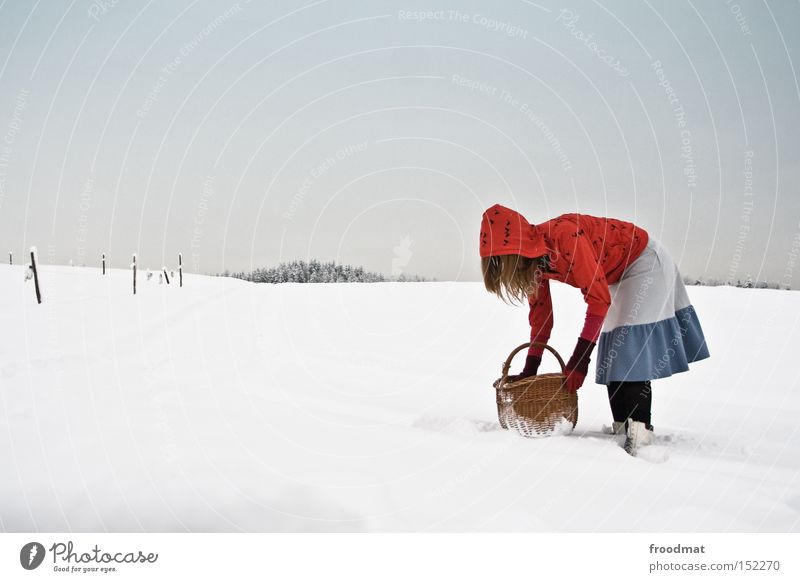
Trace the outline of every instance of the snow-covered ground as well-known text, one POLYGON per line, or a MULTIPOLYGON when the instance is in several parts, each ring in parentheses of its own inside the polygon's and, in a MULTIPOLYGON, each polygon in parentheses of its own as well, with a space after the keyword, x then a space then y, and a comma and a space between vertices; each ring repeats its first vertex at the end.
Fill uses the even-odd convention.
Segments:
MULTIPOLYGON (((693 365, 693 371, 654 383, 654 419, 659 444, 644 458, 631 458, 599 429, 610 421, 604 387, 588 382, 580 391, 580 419, 573 435, 528 440, 498 428, 492 384, 506 355, 528 335, 526 308, 505 306, 474 283, 256 285, 232 279, 186 275, 183 289, 139 278, 139 295, 131 295, 129 271, 46 266, 42 267, 43 305, 36 305, 32 282, 23 283, 23 267, 1 266, 0 283, 0 529, 7 531, 756 531, 800 531, 800 292, 690 287, 713 357, 693 365)), ((557 285, 554 345, 568 357, 580 328, 584 307, 578 291, 557 285)))

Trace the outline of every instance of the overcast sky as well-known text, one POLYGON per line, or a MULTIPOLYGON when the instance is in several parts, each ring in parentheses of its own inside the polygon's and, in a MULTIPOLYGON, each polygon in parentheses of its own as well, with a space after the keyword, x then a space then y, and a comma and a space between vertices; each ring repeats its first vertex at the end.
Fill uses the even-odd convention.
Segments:
POLYGON ((144 268, 172 264, 182 251, 187 270, 209 273, 271 265, 282 260, 314 258, 361 265, 374 271, 415 274, 446 280, 478 280, 478 234, 481 211, 497 202, 518 209, 533 223, 572 211, 632 220, 668 246, 687 275, 725 278, 763 277, 800 287, 800 208, 798 158, 800 151, 800 39, 800 7, 797 2, 715 1, 569 2, 510 0, 490 2, 385 2, 381 1, 249 2, 99 0, 63 2, 4 0, 0 8, 0 248, 19 255, 35 244, 44 262, 96 265, 103 251, 117 267, 127 266, 134 251, 144 268))

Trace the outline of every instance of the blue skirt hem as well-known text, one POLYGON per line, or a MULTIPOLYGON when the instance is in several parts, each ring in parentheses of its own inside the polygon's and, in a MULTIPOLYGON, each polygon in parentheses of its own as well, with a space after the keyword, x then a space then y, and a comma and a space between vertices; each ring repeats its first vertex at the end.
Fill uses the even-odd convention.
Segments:
POLYGON ((710 357, 702 329, 693 306, 690 305, 675 312, 674 317, 652 323, 621 326, 607 332, 603 332, 599 338, 596 374, 596 383, 603 384, 618 381, 637 381, 654 380, 667 377, 677 373, 688 371, 689 364, 710 357))

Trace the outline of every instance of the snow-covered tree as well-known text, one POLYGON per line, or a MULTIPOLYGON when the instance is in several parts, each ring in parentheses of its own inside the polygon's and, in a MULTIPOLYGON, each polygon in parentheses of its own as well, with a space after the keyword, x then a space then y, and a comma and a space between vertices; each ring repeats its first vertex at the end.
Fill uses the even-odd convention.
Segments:
MULTIPOLYGON (((315 258, 307 262, 302 260, 285 262, 273 267, 256 269, 250 272, 244 272, 230 273, 226 271, 225 276, 229 276, 259 283, 304 283, 357 282, 383 282, 387 280, 384 274, 366 271, 362 266, 341 265, 331 262, 322 263, 315 258)), ((404 275, 398 278, 390 279, 400 281, 425 281, 426 279, 416 276, 412 278, 404 275)))

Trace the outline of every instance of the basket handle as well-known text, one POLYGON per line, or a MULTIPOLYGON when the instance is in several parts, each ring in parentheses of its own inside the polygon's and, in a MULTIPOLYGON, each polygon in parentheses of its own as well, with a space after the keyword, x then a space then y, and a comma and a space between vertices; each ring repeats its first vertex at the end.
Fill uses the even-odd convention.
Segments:
POLYGON ((553 348, 545 343, 535 342, 526 342, 514 349, 507 358, 504 363, 502 369, 502 375, 501 380, 498 385, 504 384, 508 374, 512 359, 520 351, 532 345, 541 347, 551 352, 555 356, 559 363, 563 374, 566 374, 564 361, 558 352, 553 348))

